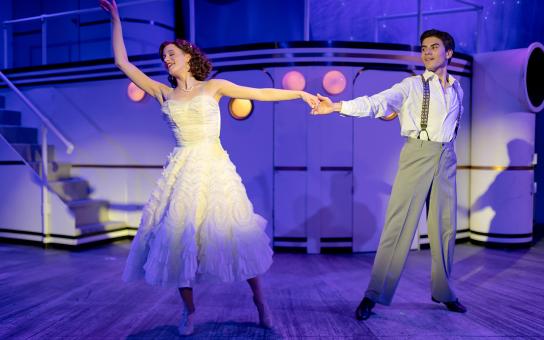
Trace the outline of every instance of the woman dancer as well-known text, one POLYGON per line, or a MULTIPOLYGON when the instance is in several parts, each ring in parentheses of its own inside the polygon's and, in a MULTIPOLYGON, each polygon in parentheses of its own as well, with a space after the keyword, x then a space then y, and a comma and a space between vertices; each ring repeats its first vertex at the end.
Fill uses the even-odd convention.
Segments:
POLYGON ((129 62, 123 40, 121 22, 115 0, 100 0, 100 6, 110 14, 113 26, 112 39, 116 66, 128 76, 132 81, 161 104, 162 110, 170 122, 178 144, 170 156, 169 161, 150 198, 144 208, 140 226, 132 244, 123 275, 125 282, 144 278, 149 284, 161 286, 178 288, 184 304, 179 330, 180 334, 188 335, 194 332, 193 319, 195 312, 192 288, 197 277, 219 280, 225 282, 247 280, 253 294, 253 300, 258 312, 260 325, 271 328, 271 316, 263 296, 259 276, 267 271, 272 262, 272 251, 265 230, 266 221, 254 212, 240 178, 219 140, 220 116, 218 101, 223 96, 266 101, 290 100, 301 98, 313 108, 318 104, 317 98, 305 92, 274 89, 259 89, 239 86, 225 80, 214 79, 205 81, 211 70, 211 64, 195 45, 183 40, 163 42, 159 49, 162 60, 168 71, 171 87, 151 79, 129 62))

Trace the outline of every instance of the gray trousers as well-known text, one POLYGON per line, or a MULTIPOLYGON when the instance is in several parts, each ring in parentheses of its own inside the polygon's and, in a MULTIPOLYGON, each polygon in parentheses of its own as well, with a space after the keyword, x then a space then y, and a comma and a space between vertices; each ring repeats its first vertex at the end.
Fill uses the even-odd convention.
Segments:
POLYGON ((452 143, 441 143, 408 138, 401 152, 398 172, 396 176, 387 210, 386 220, 372 270, 371 278, 365 296, 378 303, 389 305, 392 299, 405 265, 406 259, 428 194, 430 189, 430 200, 428 216, 428 230, 432 259, 432 285, 431 293, 434 298, 442 302, 453 301, 457 299, 450 282, 456 231, 456 156, 452 143))

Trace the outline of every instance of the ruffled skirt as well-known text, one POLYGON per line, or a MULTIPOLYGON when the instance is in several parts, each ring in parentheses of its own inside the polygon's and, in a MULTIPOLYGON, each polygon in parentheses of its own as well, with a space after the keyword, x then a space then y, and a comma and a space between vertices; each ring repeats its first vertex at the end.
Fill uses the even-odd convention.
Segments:
POLYGON ((266 220, 254 213, 252 205, 248 198, 240 177, 225 151, 217 140, 174 149, 151 197, 144 207, 140 226, 132 244, 123 275, 125 282, 142 279, 150 284, 167 287, 191 287, 196 280, 201 278, 226 282, 246 280, 266 272, 272 263, 272 252, 269 239, 265 232, 266 220))

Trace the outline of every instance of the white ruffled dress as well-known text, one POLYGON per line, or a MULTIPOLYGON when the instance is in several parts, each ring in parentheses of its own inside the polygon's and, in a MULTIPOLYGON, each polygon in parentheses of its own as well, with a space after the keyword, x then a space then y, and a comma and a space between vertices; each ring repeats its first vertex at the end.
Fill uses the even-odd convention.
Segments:
POLYGON ((144 278, 149 284, 167 287, 190 287, 200 278, 226 282, 246 280, 266 272, 272 263, 272 252, 269 239, 265 232, 266 220, 256 214, 234 165, 220 143, 220 113, 217 101, 207 94, 201 94, 185 102, 167 100, 163 106, 163 111, 171 124, 178 144, 170 156, 161 178, 144 208, 140 226, 132 244, 123 275, 126 282, 144 278))

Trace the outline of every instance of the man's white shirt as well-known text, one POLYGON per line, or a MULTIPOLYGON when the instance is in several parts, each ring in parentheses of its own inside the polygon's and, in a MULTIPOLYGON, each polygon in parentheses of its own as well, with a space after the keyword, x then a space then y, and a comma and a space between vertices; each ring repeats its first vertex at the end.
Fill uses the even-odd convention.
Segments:
MULTIPOLYGON (((421 75, 406 78, 392 87, 372 96, 364 96, 348 101, 342 101, 341 115, 357 117, 385 117, 395 112, 398 113, 402 136, 417 138, 420 130, 420 124, 423 96, 423 85, 421 75)), ((454 138, 456 123, 463 110, 462 104, 463 92, 459 83, 455 78, 448 74, 448 85, 443 88, 437 75, 428 70, 423 73, 424 80, 429 80, 430 98, 427 132, 431 141, 440 142, 449 142, 454 138), (461 104, 461 112, 458 111, 461 104)), ((426 136, 423 132, 421 138, 427 140, 426 136)))

